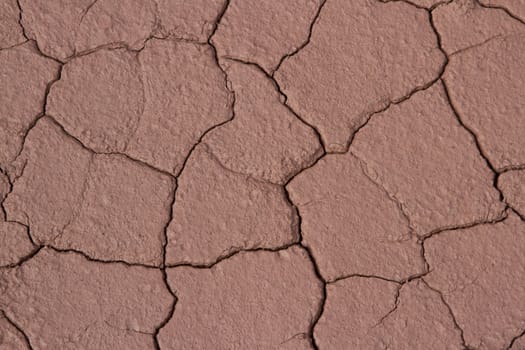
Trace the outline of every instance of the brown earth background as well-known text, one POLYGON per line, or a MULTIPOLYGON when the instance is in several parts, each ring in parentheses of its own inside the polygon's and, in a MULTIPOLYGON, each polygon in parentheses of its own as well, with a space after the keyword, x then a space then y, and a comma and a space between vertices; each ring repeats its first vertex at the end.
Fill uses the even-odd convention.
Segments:
POLYGON ((525 349, 525 1, 517 0, 261 0, 0 0, 0 349, 336 349, 525 349))

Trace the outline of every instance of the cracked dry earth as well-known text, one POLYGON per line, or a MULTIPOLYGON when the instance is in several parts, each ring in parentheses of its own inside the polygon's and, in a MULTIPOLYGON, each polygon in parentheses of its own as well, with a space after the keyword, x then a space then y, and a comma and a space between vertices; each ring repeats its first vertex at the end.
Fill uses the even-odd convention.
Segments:
POLYGON ((45 349, 525 349, 525 1, 517 0, 284 0, 121 0, 0 0, 0 350, 45 349))

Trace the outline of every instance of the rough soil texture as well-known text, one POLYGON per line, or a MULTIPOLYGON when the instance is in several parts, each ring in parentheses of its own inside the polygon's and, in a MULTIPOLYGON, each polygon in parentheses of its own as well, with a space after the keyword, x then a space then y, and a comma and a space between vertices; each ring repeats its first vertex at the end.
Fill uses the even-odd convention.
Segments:
POLYGON ((525 2, 517 0, 209 0, 51 0, 1 0, 0 15, 0 350, 73 349, 286 349, 402 349, 525 350, 525 2))

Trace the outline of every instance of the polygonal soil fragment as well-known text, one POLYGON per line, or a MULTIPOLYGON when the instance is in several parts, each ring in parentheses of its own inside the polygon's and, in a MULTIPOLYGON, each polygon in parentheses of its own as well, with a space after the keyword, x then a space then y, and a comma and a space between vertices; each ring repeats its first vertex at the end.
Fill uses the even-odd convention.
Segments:
POLYGON ((278 92, 270 80, 259 70, 255 67, 234 62, 226 61, 227 74, 232 83, 236 98, 234 107, 235 117, 231 122, 214 130, 206 136, 204 140, 218 160, 228 168, 236 172, 247 174, 264 181, 281 184, 285 182, 293 175, 302 169, 312 164, 322 152, 322 148, 313 129, 304 124, 287 109, 282 103, 278 92))
POLYGON ((377 275, 392 279, 403 279, 424 271, 424 264, 416 237, 412 235, 409 225, 395 201, 389 197, 384 190, 372 182, 364 172, 360 163, 352 154, 348 153, 344 155, 329 155, 320 160, 315 166, 304 171, 294 178, 287 187, 292 200, 298 207, 302 219, 301 223, 303 242, 311 248, 323 276, 326 280, 332 280, 350 274, 377 275))
POLYGON ((18 44, 23 42, 26 40, 23 35, 22 27, 18 24, 19 16, 19 9, 16 0, 2 0, 0 3, 0 49, 4 49, 18 44))
POLYGON ((161 329, 158 337, 160 348, 179 349, 269 349, 282 348, 305 349, 310 348, 307 336, 310 324, 318 311, 322 296, 322 283, 316 279, 312 264, 303 249, 294 246, 286 250, 275 252, 260 251, 240 253, 208 269, 197 269, 189 267, 180 267, 168 270, 168 281, 178 299, 174 315, 165 327, 161 329))
POLYGON ((499 200, 499 194, 493 186, 493 175, 478 151, 472 137, 458 122, 447 102, 443 88, 439 83, 426 90, 416 93, 410 99, 374 116, 370 121, 356 136, 350 150, 366 164, 367 172, 393 196, 400 202, 413 227, 420 236, 444 228, 461 226, 479 222, 491 221, 501 217, 504 206, 499 200))
POLYGON ((327 295, 322 314, 314 329, 314 337, 319 348, 334 349, 363 349, 364 347, 373 348, 373 340, 365 335, 378 324, 381 319, 394 309, 396 292, 399 286, 395 283, 373 278, 352 277, 327 285, 326 290, 327 295))
POLYGON ((375 0, 358 0, 354 1, 334 0, 326 3, 314 28, 310 43, 296 55, 287 59, 276 73, 276 78, 288 98, 288 104, 306 120, 318 128, 328 151, 346 151, 351 134, 364 123, 368 115, 405 96, 417 87, 424 86, 437 77, 445 58, 437 46, 437 39, 430 25, 427 12, 403 2, 382 3, 375 0))
POLYGON ((491 40, 517 32, 523 32, 525 28, 522 24, 517 21, 510 19, 504 11, 499 11, 485 8, 481 6, 474 0, 458 0, 446 5, 438 7, 433 13, 433 20, 437 29, 440 34, 442 47, 449 55, 475 46, 482 45, 491 40))
POLYGON ((521 214, 521 215, 525 215, 525 170, 518 170, 514 171, 511 171, 501 174, 498 179, 498 188, 500 188, 504 196, 506 202, 521 214))
POLYGON ((282 57, 292 52, 307 40, 310 26, 317 13, 322 0, 284 0, 261 1, 253 0, 232 0, 229 5, 212 40, 217 49, 220 56, 232 57, 260 64, 268 72, 272 72, 276 68, 282 57))
POLYGON ((46 87, 57 75, 59 68, 57 63, 38 54, 33 43, 29 42, 13 48, 0 51, 0 76, 2 80, 2 91, 0 95, 0 167, 5 168, 14 159, 21 149, 24 136, 31 124, 42 111, 44 102, 46 87))
POLYGON ((169 221, 170 200, 174 185, 173 181, 165 175, 118 155, 94 155, 92 160, 90 153, 64 134, 45 117, 29 134, 24 150, 19 160, 24 165, 23 174, 15 183, 13 191, 5 201, 8 216, 29 225, 36 240, 43 244, 51 244, 64 249, 78 249, 95 258, 107 260, 122 260, 136 263, 159 264, 161 260, 164 225, 169 221))
POLYGON ((122 152, 125 148, 131 134, 137 127, 138 121, 144 109, 144 91, 140 76, 141 72, 135 53, 122 50, 101 50, 91 54, 77 58, 65 65, 60 79, 51 89, 48 99, 47 112, 57 120, 69 133, 77 138, 85 145, 98 152, 122 152))
POLYGON ((16 264, 23 258, 29 255, 34 249, 34 248, 28 237, 27 229, 23 225, 12 222, 0 222, 0 242, 3 242, 0 246, 0 266, 6 266, 16 264))
POLYGON ((234 173, 222 167, 206 149, 206 146, 198 146, 190 157, 184 170, 179 178, 173 213, 173 218, 168 228, 167 263, 172 264, 184 263, 203 264, 211 264, 219 258, 241 249, 266 248, 275 248, 297 241, 298 237, 296 215, 287 201, 283 189, 279 186, 257 181, 246 175, 234 173))
POLYGON ((34 257, 19 267, 0 271, 0 283, 2 290, 0 294, 0 308, 25 332, 35 349, 141 349, 154 348, 153 335, 155 328, 167 317, 173 300, 162 280, 161 270, 126 266, 122 264, 105 264, 89 261, 75 253, 60 253, 44 248, 34 257))
POLYGON ((172 36, 182 39, 200 42, 206 42, 212 32, 218 17, 226 3, 226 0, 194 0, 190 1, 180 0, 157 0, 160 23, 160 32, 162 36, 172 36))
POLYGON ((478 349, 501 349, 509 346, 510 340, 525 328, 525 291, 522 284, 525 279, 525 223, 511 212, 503 222, 493 224, 486 224, 458 231, 447 231, 433 237, 425 242, 426 257, 430 267, 430 273, 424 278, 431 286, 441 291, 445 300, 454 312, 459 327, 463 329, 467 346, 478 349))
POLYGON ((476 47, 452 57, 445 73, 444 78, 451 95, 451 99, 465 125, 476 134, 481 147, 494 166, 500 170, 513 165, 525 165, 525 139, 524 135, 525 125, 525 61, 523 57, 525 50, 525 32, 494 39, 484 45, 476 47))
POLYGON ((12 324, 9 321, 4 315, 3 311, 0 311, 0 350, 30 350, 30 349, 26 342, 22 333, 12 324))
POLYGON ((509 11, 513 15, 519 17, 523 21, 525 21, 525 2, 518 0, 480 0, 481 3, 488 6, 494 6, 503 8, 509 11))
POLYGON ((151 40, 139 55, 143 73, 145 104, 140 120, 127 149, 128 154, 170 172, 178 173, 191 148, 208 129, 231 118, 231 109, 232 97, 226 87, 224 75, 215 62, 211 46, 171 41, 151 40))
POLYGON ((117 259, 125 261, 160 265, 164 228, 169 219, 171 197, 174 189, 174 182, 165 175, 118 155, 95 155, 89 169, 89 177, 85 185, 81 200, 82 205, 76 215, 55 242, 56 247, 81 249, 94 257, 107 260, 117 259), (89 240, 85 239, 89 234, 89 240))
POLYGON ((20 222, 31 227, 32 235, 37 244, 49 243, 56 236, 60 234, 79 209, 81 196, 84 189, 84 184, 87 179, 91 154, 72 139, 68 137, 47 117, 40 119, 27 135, 24 148, 14 165, 11 175, 13 182, 13 190, 3 203, 9 220, 20 222))
POLYGON ((460 329, 456 327, 453 316, 438 292, 431 290, 425 283, 416 280, 402 286, 399 292, 399 297, 396 309, 381 320, 376 330, 372 332, 375 344, 379 338, 381 347, 388 349, 463 349, 460 329))
POLYGON ((424 283, 417 281, 406 284, 401 287, 394 283, 372 278, 353 277, 327 285, 327 297, 323 313, 314 330, 314 334, 318 348, 335 349, 461 349, 461 338, 459 330, 455 328, 454 322, 447 308, 440 298, 439 294, 428 288, 424 283), (396 296, 398 292, 399 296, 396 304, 396 296))
POLYGON ((36 40, 41 50, 48 55, 61 60, 65 60, 78 53, 109 44, 128 47, 136 49, 142 47, 145 41, 151 34, 156 24, 155 2, 150 0, 124 0, 120 1, 100 0, 60 0, 56 1, 36 0, 19 0, 23 11, 22 22, 28 37, 36 40))
POLYGON ((123 152, 166 171, 177 173, 189 151, 207 129, 230 118, 231 97, 225 85, 225 77, 214 61, 212 50, 209 46, 169 41, 151 40, 139 55, 123 50, 103 50, 74 60, 66 65, 60 82, 53 87, 49 97, 48 112, 60 122, 68 132, 76 137, 87 146, 99 152, 123 152))

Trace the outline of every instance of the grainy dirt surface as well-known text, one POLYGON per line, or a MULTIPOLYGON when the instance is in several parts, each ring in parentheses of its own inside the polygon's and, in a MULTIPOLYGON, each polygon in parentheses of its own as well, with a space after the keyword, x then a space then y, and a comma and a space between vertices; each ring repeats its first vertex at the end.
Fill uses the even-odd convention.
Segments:
POLYGON ((206 0, 0 0, 0 350, 54 349, 290 349, 434 349, 525 350, 525 0, 206 0))

